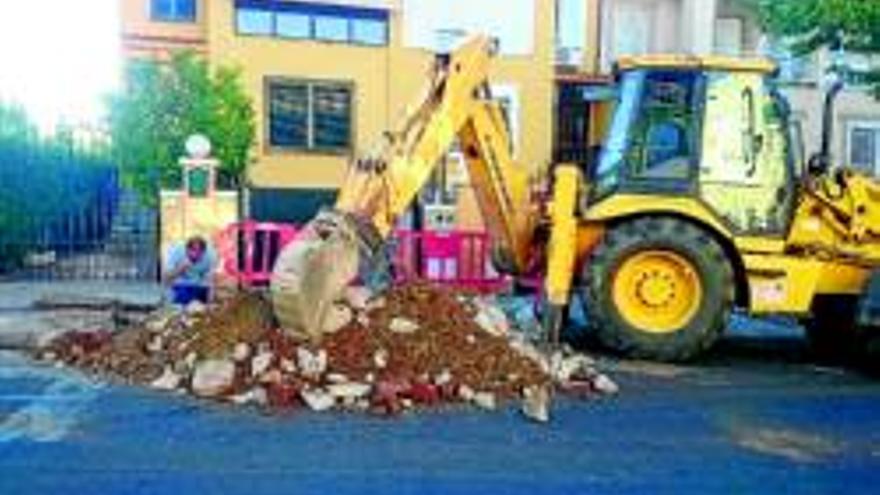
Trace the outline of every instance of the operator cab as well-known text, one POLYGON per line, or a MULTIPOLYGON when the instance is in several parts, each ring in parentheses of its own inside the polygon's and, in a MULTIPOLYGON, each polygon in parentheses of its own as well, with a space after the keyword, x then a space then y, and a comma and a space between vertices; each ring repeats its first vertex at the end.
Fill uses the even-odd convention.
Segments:
POLYGON ((685 195, 699 198, 735 233, 785 235, 794 208, 796 156, 789 136, 788 107, 771 80, 775 67, 768 61, 727 58, 654 55, 620 59, 618 63, 619 92, 615 111, 603 149, 592 175, 593 183, 591 202, 597 202, 612 194, 685 195))

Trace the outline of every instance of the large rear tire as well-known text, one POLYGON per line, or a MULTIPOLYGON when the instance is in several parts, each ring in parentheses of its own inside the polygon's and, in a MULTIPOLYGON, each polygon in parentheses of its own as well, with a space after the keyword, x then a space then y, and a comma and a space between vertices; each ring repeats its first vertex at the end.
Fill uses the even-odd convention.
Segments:
POLYGON ((711 347, 723 332, 734 300, 734 279, 731 265, 720 245, 705 231, 683 220, 664 217, 640 218, 615 226, 607 234, 584 267, 585 298, 600 341, 604 346, 625 356, 665 361, 683 361, 691 359, 711 347))

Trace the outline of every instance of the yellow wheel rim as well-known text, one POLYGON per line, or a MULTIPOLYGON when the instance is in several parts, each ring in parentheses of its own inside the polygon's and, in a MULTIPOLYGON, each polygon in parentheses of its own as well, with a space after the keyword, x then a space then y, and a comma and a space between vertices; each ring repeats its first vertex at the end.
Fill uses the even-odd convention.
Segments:
POLYGON ((620 315, 631 325, 646 332, 662 334, 675 332, 686 326, 696 314, 702 303, 703 293, 702 282, 696 269, 690 261, 674 252, 663 250, 650 250, 637 253, 624 261, 612 277, 612 293, 613 301, 620 315))

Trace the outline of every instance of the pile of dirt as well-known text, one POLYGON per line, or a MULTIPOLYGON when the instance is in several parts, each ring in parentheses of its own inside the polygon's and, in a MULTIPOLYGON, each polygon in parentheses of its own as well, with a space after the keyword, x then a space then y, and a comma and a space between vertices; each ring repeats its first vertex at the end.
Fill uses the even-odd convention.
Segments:
POLYGON ((242 293, 209 308, 196 304, 183 310, 165 309, 153 314, 142 324, 113 333, 105 331, 73 332, 62 335, 36 354, 38 358, 68 365, 108 378, 164 390, 181 390, 202 397, 258 406, 270 410, 285 410, 303 405, 315 410, 344 409, 396 414, 409 409, 452 403, 469 403, 492 410, 513 399, 523 399, 523 413, 537 421, 548 421, 550 401, 554 389, 596 394, 617 392, 616 384, 596 370, 590 357, 569 353, 542 354, 511 328, 503 313, 489 300, 423 284, 410 284, 375 297, 364 288, 352 287, 334 307, 330 317, 333 332, 316 342, 299 339, 276 328, 269 302, 259 294, 242 293))

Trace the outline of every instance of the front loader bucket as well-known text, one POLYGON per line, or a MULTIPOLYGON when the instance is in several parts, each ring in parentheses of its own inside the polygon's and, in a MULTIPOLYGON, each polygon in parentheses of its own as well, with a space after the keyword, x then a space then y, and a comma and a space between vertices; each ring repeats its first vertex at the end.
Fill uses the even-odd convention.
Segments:
POLYGON ((309 223, 291 244, 285 247, 278 256, 273 272, 271 284, 272 301, 276 317, 284 330, 294 335, 317 339, 323 334, 325 318, 331 306, 342 294, 347 285, 358 275, 360 253, 359 243, 354 227, 346 217, 325 211, 309 223))

